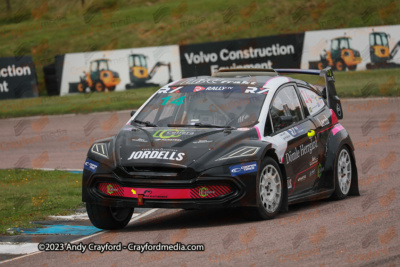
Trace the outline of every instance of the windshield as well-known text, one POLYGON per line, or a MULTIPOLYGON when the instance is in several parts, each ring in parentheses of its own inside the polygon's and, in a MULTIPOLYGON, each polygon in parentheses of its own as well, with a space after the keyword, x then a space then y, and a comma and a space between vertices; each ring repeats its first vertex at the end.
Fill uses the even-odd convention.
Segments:
MULTIPOLYGON (((200 86, 194 87, 193 92, 165 93, 157 93, 135 118, 135 121, 149 122, 154 125, 164 127, 175 125, 205 125, 241 127, 250 127, 256 124, 265 98, 267 94, 251 94, 239 92, 234 92, 233 90, 215 91, 196 91, 196 88, 205 88, 200 86)), ((224 87, 228 89, 233 87, 224 87)))

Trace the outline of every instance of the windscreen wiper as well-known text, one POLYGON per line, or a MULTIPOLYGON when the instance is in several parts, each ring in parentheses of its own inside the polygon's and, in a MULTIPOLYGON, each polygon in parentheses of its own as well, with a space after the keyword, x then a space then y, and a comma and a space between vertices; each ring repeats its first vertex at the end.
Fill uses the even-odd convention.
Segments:
POLYGON ((150 127, 157 127, 157 125, 153 123, 152 123, 149 121, 142 121, 135 119, 136 120, 132 120, 136 123, 145 124, 145 126, 150 127))
POLYGON ((234 129, 234 127, 230 126, 223 126, 211 124, 196 123, 194 124, 168 124, 168 127, 196 127, 213 128, 225 128, 234 129))
MULTIPOLYGON (((146 130, 140 127, 136 127, 134 126, 135 128, 133 129, 138 129, 144 132, 148 138, 150 142, 152 147, 154 147, 155 143, 154 145, 154 139, 150 133, 146 130)), ((133 122, 145 124, 147 126, 156 127, 158 126, 154 124, 149 122, 150 121, 143 122, 139 120, 133 120, 133 122)))

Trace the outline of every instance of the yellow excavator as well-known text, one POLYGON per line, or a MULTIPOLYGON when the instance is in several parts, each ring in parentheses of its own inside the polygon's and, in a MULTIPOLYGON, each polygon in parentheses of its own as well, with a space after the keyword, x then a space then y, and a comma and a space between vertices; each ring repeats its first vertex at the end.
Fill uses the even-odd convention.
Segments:
POLYGON ((390 36, 384 32, 376 32, 372 31, 369 36, 370 42, 370 58, 371 62, 366 65, 367 69, 382 68, 394 67, 398 67, 400 65, 389 61, 391 61, 394 58, 400 48, 400 41, 398 41, 390 53, 389 50, 389 40, 390 36))
POLYGON ((163 62, 157 62, 153 67, 150 72, 148 71, 147 58, 144 54, 130 54, 129 57, 129 69, 130 83, 126 84, 126 89, 149 86, 158 86, 158 84, 148 83, 149 80, 153 78, 154 74, 158 71, 159 67, 164 66, 168 67, 168 72, 169 78, 168 83, 172 82, 171 69, 171 64, 163 62))
POLYGON ((86 88, 90 88, 91 92, 96 91, 101 92, 107 89, 110 91, 114 91, 116 87, 121 81, 118 73, 109 69, 109 59, 97 59, 90 62, 90 70, 88 73, 84 72, 84 75, 80 77, 80 83, 78 83, 77 88, 79 92, 85 92, 86 88))
POLYGON ((351 38, 346 36, 341 36, 343 37, 338 37, 331 40, 331 47, 330 51, 323 50, 326 53, 320 56, 320 61, 309 62, 309 69, 319 69, 321 70, 329 66, 338 71, 343 71, 347 68, 350 70, 354 70, 357 68, 357 64, 361 63, 362 61, 360 54, 360 52, 356 50, 351 47, 351 38))

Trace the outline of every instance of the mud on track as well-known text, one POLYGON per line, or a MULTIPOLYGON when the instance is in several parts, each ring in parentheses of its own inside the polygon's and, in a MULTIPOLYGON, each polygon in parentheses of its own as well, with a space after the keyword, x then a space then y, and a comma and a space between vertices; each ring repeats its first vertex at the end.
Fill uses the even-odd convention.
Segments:
MULTIPOLYGON (((125 251, 116 253, 66 252, 43 253, 20 259, 10 263, 24 266, 48 264, 48 266, 85 264, 98 265, 126 265, 197 266, 201 265, 252 266, 302 265, 306 266, 379 265, 389 266, 400 262, 400 201, 400 122, 400 98, 382 99, 350 99, 342 101, 345 119, 341 122, 349 132, 355 145, 360 184, 361 197, 353 197, 340 201, 331 201, 327 200, 290 206, 288 213, 280 214, 276 219, 268 221, 251 222, 243 218, 239 209, 208 211, 159 210, 137 222, 132 223, 122 231, 109 232, 84 241, 100 243, 134 242, 139 244, 147 242, 154 243, 164 243, 205 244, 206 252, 148 252, 142 253, 125 251)), ((1 147, 0 168, 24 167, 29 168, 82 168, 88 147, 95 139, 114 134, 129 118, 129 111, 113 113, 101 113, 82 115, 48 116, 30 118, 1 120, 0 143, 1 147)))

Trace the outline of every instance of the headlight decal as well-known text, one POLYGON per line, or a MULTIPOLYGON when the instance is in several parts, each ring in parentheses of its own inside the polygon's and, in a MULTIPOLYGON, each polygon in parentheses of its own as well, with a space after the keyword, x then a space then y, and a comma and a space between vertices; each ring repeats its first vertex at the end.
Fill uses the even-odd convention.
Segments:
POLYGON ((243 157, 247 157, 251 156, 256 155, 256 154, 260 148, 259 147, 245 146, 237 149, 232 152, 229 153, 218 159, 216 160, 223 160, 227 159, 243 157))
POLYGON ((106 158, 108 158, 108 144, 106 143, 97 143, 92 146, 91 151, 93 153, 102 156, 106 158))

